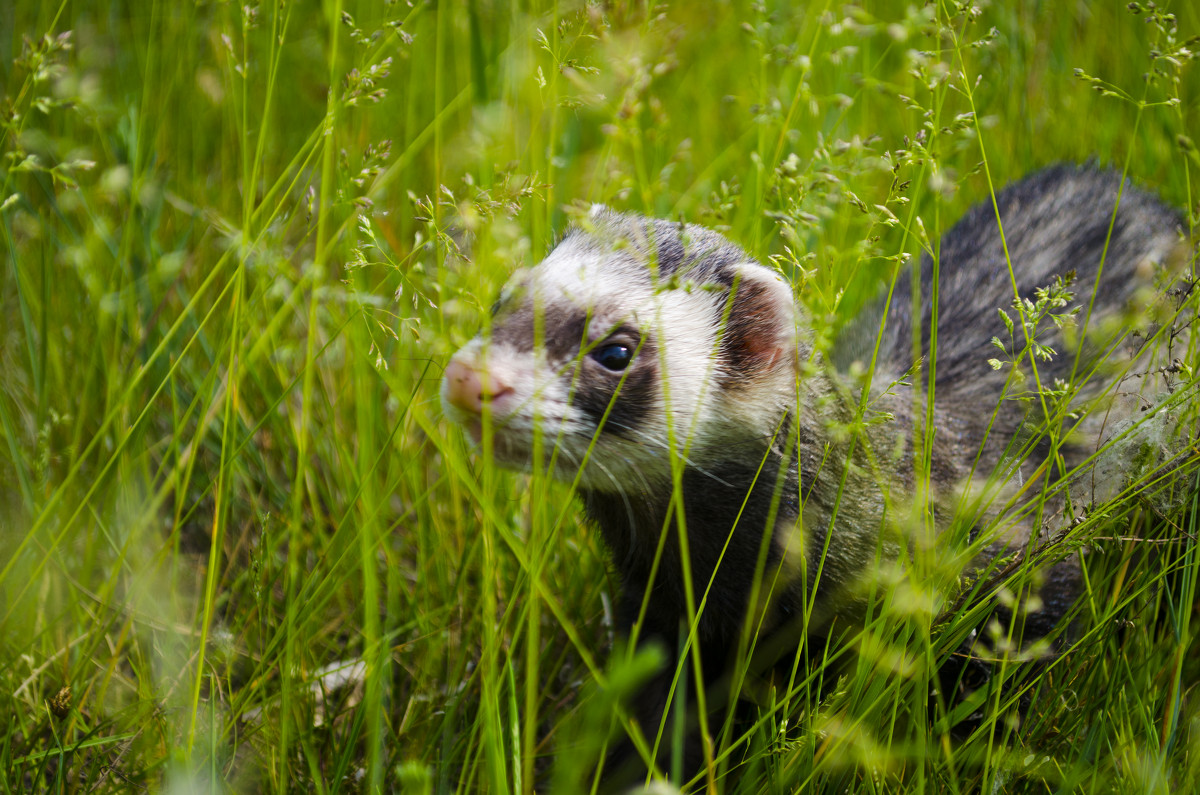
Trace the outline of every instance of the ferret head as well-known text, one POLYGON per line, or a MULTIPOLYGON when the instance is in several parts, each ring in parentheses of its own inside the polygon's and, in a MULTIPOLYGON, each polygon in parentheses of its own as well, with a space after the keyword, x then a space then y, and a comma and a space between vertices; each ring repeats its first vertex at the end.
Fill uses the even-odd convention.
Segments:
POLYGON ((755 441, 769 439, 787 408, 794 403, 796 363, 796 311, 789 284, 717 234, 699 227, 617 213, 597 206, 582 226, 571 230, 543 262, 512 277, 495 306, 490 337, 478 336, 453 356, 446 369, 441 391, 445 413, 479 440, 488 426, 495 460, 509 467, 529 467, 537 435, 557 476, 592 490, 613 492, 654 487, 670 480, 672 456, 701 467, 755 441))

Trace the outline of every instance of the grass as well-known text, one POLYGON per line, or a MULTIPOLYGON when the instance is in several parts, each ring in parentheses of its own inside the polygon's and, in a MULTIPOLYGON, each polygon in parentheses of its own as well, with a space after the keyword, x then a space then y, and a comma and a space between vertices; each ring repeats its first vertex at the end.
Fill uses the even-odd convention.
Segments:
MULTIPOLYGON (((789 271, 820 334, 832 333, 910 257, 998 186, 1051 162, 1092 160, 1121 170, 1197 218, 1200 76, 1191 61, 1200 19, 1194 4, 1150 5, 1003 3, 966 11, 954 5, 717 4, 445 3, 17 3, 0 7, 0 185, 0 738, 0 791, 573 791, 605 737, 616 700, 651 660, 610 656, 612 583, 599 542, 560 484, 491 467, 441 418, 437 395, 441 365, 475 330, 508 273, 544 255, 574 209, 591 202, 708 224, 789 271)), ((866 654, 825 697, 815 686, 769 703, 733 752, 744 767, 715 786, 726 791, 902 792, 1186 792, 1200 788, 1200 670, 1194 607, 1199 564, 1192 525, 1165 544, 1137 540, 1164 528, 1132 497, 1097 524, 1076 648, 1046 667, 1012 664, 1013 679, 1034 698, 1022 718, 998 686, 980 689, 980 728, 959 742, 929 703, 933 666, 907 675, 866 654)), ((885 648, 929 662, 968 621, 952 614, 938 625, 873 635, 885 648)))

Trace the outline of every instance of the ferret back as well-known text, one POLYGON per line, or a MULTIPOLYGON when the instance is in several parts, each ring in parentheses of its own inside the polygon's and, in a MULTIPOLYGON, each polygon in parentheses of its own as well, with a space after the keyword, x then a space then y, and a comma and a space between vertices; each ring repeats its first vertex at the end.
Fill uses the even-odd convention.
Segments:
MULTIPOLYGON (((1180 215, 1148 193, 1121 182, 1118 173, 1062 164, 1037 173, 998 192, 994 206, 986 200, 974 206, 942 239, 938 253, 937 294, 936 391, 951 396, 995 395, 1004 375, 991 369, 987 360, 1002 355, 991 342, 993 336, 1010 343, 999 309, 1006 310, 1016 323, 1015 343, 1025 345, 1017 314, 1012 310, 1014 287, 1022 299, 1034 299, 1036 291, 1073 272, 1075 303, 1084 307, 1078 318, 1081 323, 1096 288, 1095 309, 1090 323, 1128 308, 1139 290, 1151 287, 1158 268, 1180 264, 1180 215)), ((894 368, 903 371, 912 363, 914 350, 913 280, 902 275, 894 294, 883 353, 894 368)), ((923 256, 919 275, 920 356, 930 360, 935 268, 931 257, 923 256)), ((1039 378, 1045 385, 1069 376, 1075 367, 1073 352, 1061 350, 1061 337, 1048 321, 1038 338, 1056 349, 1059 355, 1038 364, 1039 378)))

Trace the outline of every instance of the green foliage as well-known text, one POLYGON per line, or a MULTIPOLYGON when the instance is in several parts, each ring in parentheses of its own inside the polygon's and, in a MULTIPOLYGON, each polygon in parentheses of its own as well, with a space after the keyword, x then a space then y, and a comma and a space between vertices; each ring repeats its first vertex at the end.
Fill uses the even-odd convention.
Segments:
MULTIPOLYGON (((440 366, 478 328, 506 275, 545 254, 569 218, 590 202, 712 225, 794 277, 821 340, 830 338, 902 265, 930 251, 956 216, 1003 184, 1050 162, 1095 159, 1157 189, 1197 224, 1200 17, 1193 4, 836 4, 422 2, 48 4, 18 0, 0 11, 0 622, 0 791, 521 791, 578 788, 653 659, 614 655, 605 554, 561 485, 496 469, 439 416, 440 366)), ((996 635, 997 675, 958 706, 938 695, 938 671, 977 616, 938 597, 961 568, 926 560, 929 582, 902 579, 882 592, 853 662, 819 665, 832 651, 808 649, 811 667, 755 692, 757 716, 719 730, 717 790, 868 792, 1167 792, 1200 788, 1196 527, 1174 528, 1132 495, 1078 530, 1093 547, 1075 651, 1040 667, 1024 664, 1030 649, 996 635), (950 736, 953 716, 982 715, 965 738, 950 736)), ((1059 322, 1058 287, 1006 322, 1014 362, 1042 322, 1059 322)))

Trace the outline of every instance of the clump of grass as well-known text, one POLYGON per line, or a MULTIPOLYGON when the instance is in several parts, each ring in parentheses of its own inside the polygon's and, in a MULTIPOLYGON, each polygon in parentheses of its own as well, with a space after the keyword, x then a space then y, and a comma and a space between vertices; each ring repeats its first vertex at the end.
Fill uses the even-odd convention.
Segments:
MULTIPOLYGON (((145 789, 503 791, 589 784, 586 774, 551 762, 599 756, 619 703, 653 661, 612 653, 611 582, 596 534, 580 522, 568 492, 543 473, 515 476, 478 459, 439 415, 440 364, 473 333, 508 272, 545 254, 577 200, 709 223, 793 275, 820 338, 830 339, 968 206, 1006 182, 1049 162, 1095 158, 1157 188, 1196 225, 1197 13, 1191 6, 1061 9, 894 4, 814 10, 778 6, 393 4, 170 4, 155 0, 138 13, 18 2, 6 9, 0 53, 0 563, 0 745, 3 791, 145 789)), ((1012 660, 967 706, 982 713, 970 737, 951 738, 952 703, 930 710, 929 689, 975 615, 881 612, 855 668, 830 687, 818 665, 761 702, 759 716, 725 733, 715 787, 730 791, 1108 791, 1184 789, 1200 775, 1194 606, 1198 566, 1192 510, 1161 518, 1133 495, 1072 530, 1073 543, 1092 547, 1073 651, 1042 666, 1021 665, 1021 649, 995 649, 1012 660)))

